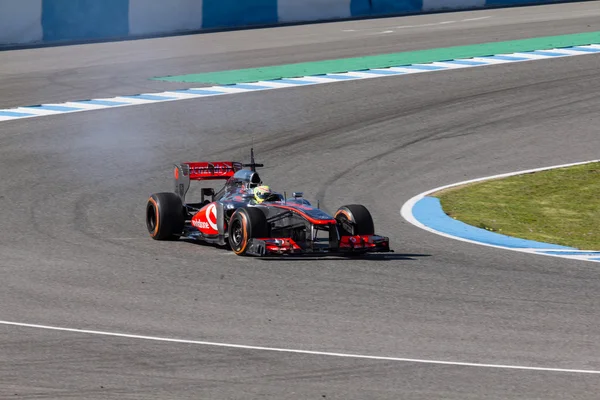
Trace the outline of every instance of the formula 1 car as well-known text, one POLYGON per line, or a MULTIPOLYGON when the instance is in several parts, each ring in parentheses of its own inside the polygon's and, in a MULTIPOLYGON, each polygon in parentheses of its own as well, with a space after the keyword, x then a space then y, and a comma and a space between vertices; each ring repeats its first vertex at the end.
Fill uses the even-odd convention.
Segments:
POLYGON ((189 162, 174 165, 175 191, 152 194, 146 204, 146 225, 151 237, 156 240, 190 239, 222 246, 228 246, 238 255, 266 256, 270 255, 332 253, 343 255, 359 255, 371 252, 389 252, 389 238, 375 235, 373 220, 368 210, 363 205, 348 205, 340 207, 333 216, 312 205, 297 192, 290 198, 276 193, 257 204, 253 191, 263 182, 255 169, 264 165, 255 163, 253 149, 251 149, 251 161, 248 165, 237 162, 189 162), (217 192, 212 188, 201 188, 201 198, 199 203, 187 203, 185 198, 192 181, 209 181, 226 180, 224 187, 217 192))

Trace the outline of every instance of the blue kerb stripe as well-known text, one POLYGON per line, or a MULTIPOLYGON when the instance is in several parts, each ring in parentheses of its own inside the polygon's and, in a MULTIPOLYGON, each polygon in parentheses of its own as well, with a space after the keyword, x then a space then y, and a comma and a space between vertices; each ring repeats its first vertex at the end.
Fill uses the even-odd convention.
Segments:
POLYGON ((282 83, 291 84, 296 85, 300 85, 315 84, 318 82, 303 80, 281 79, 277 79, 275 80, 270 80, 267 82, 282 83))
POLYGON ((481 229, 469 225, 453 219, 446 215, 442 209, 439 199, 432 197, 425 197, 414 205, 412 212, 414 216, 420 223, 437 231, 445 233, 456 237, 470 240, 481 243, 511 248, 561 249, 570 250, 575 250, 575 248, 556 245, 521 239, 515 238, 481 229))
POLYGON ((382 69, 378 70, 365 70, 357 71, 355 72, 368 73, 378 75, 395 75, 404 74, 407 72, 399 71, 395 71, 389 70, 382 69))
POLYGON ((587 252, 583 251, 579 252, 572 251, 574 252, 568 251, 537 251, 537 253, 539 253, 551 255, 559 255, 580 256, 600 256, 600 252, 594 251, 587 252))
POLYGON ((407 66, 398 66, 398 68, 403 68, 410 69, 427 71, 431 71, 447 69, 446 67, 435 66, 431 65, 409 65, 407 66))
POLYGON ((0 111, 0 116, 13 117, 22 117, 35 115, 36 114, 25 113, 6 111, 0 111))
POLYGON ((104 106, 117 106, 129 104, 130 103, 119 102, 115 101, 101 100, 85 100, 81 101, 77 101, 72 103, 77 103, 90 104, 104 106))
POLYGON ((536 50, 538 51, 526 52, 529 54, 534 54, 544 56, 552 57, 556 57, 565 56, 565 54, 557 53, 549 51, 544 51, 536 50))
POLYGON ((588 261, 600 261, 600 258, 589 258, 588 261))
POLYGON ((191 89, 187 89, 185 90, 177 90, 176 92, 192 94, 201 95, 215 95, 224 94, 227 92, 223 92, 214 90, 191 89))
POLYGON ((509 61, 513 61, 530 60, 527 58, 515 56, 507 56, 499 55, 495 55, 493 56, 489 56, 483 57, 481 58, 491 59, 504 60, 509 61))
POLYGON ((126 98, 139 99, 155 101, 168 100, 175 99, 174 97, 164 96, 155 95, 151 95, 145 94, 146 95, 142 95, 122 96, 122 97, 126 98))
POLYGON ((320 77, 333 79, 340 80, 349 80, 358 79, 360 78, 345 75, 333 74, 322 74, 320 75, 315 75, 315 77, 320 77))
POLYGON ((470 65, 474 66, 483 65, 490 65, 487 63, 479 61, 461 60, 451 60, 449 61, 443 61, 444 63, 462 65, 470 65))
POLYGON ((52 111, 65 112, 82 110, 82 108, 69 107, 65 106, 49 105, 38 105, 34 106, 26 106, 22 108, 39 109, 40 109, 52 111))
POLYGON ((574 47, 567 48, 571 50, 590 52, 595 53, 597 52, 600 52, 600 49, 596 48, 586 47, 574 46, 574 47))
POLYGON ((243 89, 252 90, 258 90, 271 89, 271 87, 264 86, 258 85, 238 84, 235 84, 233 85, 228 85, 231 87, 243 89))

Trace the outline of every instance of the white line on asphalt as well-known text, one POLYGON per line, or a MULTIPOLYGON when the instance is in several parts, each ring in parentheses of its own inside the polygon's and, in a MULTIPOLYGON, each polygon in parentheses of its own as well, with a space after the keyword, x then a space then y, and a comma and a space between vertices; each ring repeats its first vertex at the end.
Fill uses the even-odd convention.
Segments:
POLYGON ((483 16, 485 17, 470 18, 461 20, 462 22, 466 22, 477 21, 491 18, 491 16, 483 16))
MULTIPOLYGON (((485 16, 487 17, 472 18, 468 19, 464 19, 457 21, 452 20, 420 24, 410 25, 389 26, 377 27, 366 28, 360 29, 343 29, 342 32, 352 33, 353 32, 363 32, 379 30, 400 29, 420 28, 425 27, 443 26, 444 25, 460 22, 471 22, 491 18, 491 16, 485 16)), ((394 31, 392 31, 385 31, 390 33, 394 31)))
POLYGON ((234 344, 192 340, 138 335, 94 330, 76 329, 44 325, 32 324, 8 321, 0 321, 0 325, 16 326, 21 327, 76 333, 145 340, 186 344, 191 344, 250 350, 270 351, 275 352, 337 357, 402 362, 468 367, 519 370, 581 374, 600 374, 600 370, 542 367, 511 365, 450 361, 419 359, 396 357, 379 356, 343 353, 303 350, 269 347, 234 344))

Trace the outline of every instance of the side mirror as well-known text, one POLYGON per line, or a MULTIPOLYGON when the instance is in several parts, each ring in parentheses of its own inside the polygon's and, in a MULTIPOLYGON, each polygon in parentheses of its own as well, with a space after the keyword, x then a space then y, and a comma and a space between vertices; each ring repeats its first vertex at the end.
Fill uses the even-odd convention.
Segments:
POLYGON ((303 192, 293 192, 293 197, 296 198, 302 198, 303 196, 303 192))

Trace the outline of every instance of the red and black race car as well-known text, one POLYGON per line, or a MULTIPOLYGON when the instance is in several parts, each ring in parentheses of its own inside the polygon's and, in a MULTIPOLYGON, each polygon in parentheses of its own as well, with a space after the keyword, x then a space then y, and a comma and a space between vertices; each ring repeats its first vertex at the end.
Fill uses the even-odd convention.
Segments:
POLYGON ((302 193, 294 193, 291 198, 274 193, 259 203, 255 199, 255 191, 263 183, 255 169, 264 165, 255 163, 252 149, 250 165, 237 162, 188 162, 174 165, 175 191, 152 194, 148 200, 146 208, 146 225, 151 237, 157 240, 169 240, 181 238, 201 241, 221 246, 230 246, 236 255, 264 256, 269 255, 334 253, 340 255, 357 255, 373 252, 389 252, 389 238, 375 235, 373 220, 368 210, 363 205, 348 205, 340 207, 333 216, 312 205, 302 197, 302 193), (211 188, 202 188, 200 203, 186 203, 185 197, 192 181, 207 181, 226 180, 224 187, 217 192, 211 188))

